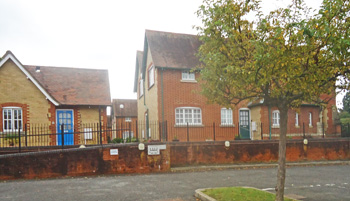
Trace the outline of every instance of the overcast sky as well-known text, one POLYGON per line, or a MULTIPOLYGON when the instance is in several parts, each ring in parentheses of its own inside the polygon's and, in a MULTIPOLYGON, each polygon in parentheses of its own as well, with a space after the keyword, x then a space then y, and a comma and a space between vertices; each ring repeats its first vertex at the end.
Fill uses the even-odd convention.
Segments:
MULTIPOLYGON (((143 50, 145 29, 182 33, 197 34, 196 30, 192 29, 193 25, 200 25, 200 21, 195 14, 203 0, 79 0, 0 0, 0 56, 4 55, 7 50, 11 50, 23 65, 38 65, 85 68, 108 69, 109 71, 111 94, 112 98, 137 98, 133 92, 133 83, 137 50, 143 50)), ((263 0, 263 7, 267 10, 288 4, 291 0, 263 0)), ((308 5, 315 7, 320 5, 321 0, 307 0, 308 5)))

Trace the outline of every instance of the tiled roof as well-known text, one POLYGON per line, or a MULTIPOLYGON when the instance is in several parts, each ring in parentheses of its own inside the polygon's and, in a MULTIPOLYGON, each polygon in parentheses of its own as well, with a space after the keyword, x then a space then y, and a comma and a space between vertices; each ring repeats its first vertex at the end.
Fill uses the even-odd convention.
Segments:
POLYGON ((199 40, 198 36, 194 35, 184 34, 165 32, 146 30, 146 37, 151 53, 154 64, 157 67, 162 67, 186 69, 196 67, 200 64, 199 60, 196 55, 201 44, 199 40))
POLYGON ((137 100, 135 99, 113 99, 113 107, 114 115, 117 117, 137 117, 137 100), (123 105, 122 107, 119 105, 123 105))
POLYGON ((111 101, 110 92, 108 70, 92 69, 70 68, 59 67, 37 66, 24 65, 24 67, 54 99, 59 102, 60 105, 111 105, 111 101), (35 72, 39 68, 41 72, 35 72))

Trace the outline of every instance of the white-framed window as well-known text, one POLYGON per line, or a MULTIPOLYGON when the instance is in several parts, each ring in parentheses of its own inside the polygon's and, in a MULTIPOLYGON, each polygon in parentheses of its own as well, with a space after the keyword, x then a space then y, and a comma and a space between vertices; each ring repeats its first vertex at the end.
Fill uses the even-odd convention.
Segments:
POLYGON ((309 125, 311 128, 312 124, 312 112, 309 112, 309 125))
POLYGON ((22 118, 22 109, 18 107, 4 107, 3 110, 3 130, 4 132, 9 131, 18 131, 18 129, 22 130, 23 126, 22 128, 23 121, 22 118))
POLYGON ((223 108, 221 110, 221 124, 224 125, 233 125, 232 111, 231 109, 223 108))
POLYGON ((92 140, 93 138, 92 132, 93 134, 92 128, 84 128, 84 134, 85 140, 92 140))
POLYGON ((188 71, 190 70, 186 70, 182 71, 182 80, 190 81, 194 81, 195 79, 195 73, 193 72, 188 71))
POLYGON ((176 125, 186 125, 187 123, 193 125, 201 125, 202 123, 202 119, 201 110, 200 108, 190 107, 181 107, 175 109, 175 121, 176 125))
POLYGON ((295 126, 299 126, 299 115, 297 111, 295 114, 295 126))
POLYGON ((279 110, 274 110, 272 113, 272 118, 273 126, 279 126, 280 124, 280 114, 279 110))
POLYGON ((131 117, 126 117, 125 120, 125 122, 131 122, 131 117))
POLYGON ((142 97, 143 95, 143 82, 142 78, 139 82, 139 97, 142 97))
POLYGON ((133 138, 134 136, 134 134, 132 130, 130 133, 130 137, 129 135, 129 131, 124 131, 123 134, 123 139, 128 139, 129 137, 133 138))
POLYGON ((152 65, 149 70, 148 72, 149 78, 149 88, 154 85, 155 81, 154 70, 154 66, 152 65))

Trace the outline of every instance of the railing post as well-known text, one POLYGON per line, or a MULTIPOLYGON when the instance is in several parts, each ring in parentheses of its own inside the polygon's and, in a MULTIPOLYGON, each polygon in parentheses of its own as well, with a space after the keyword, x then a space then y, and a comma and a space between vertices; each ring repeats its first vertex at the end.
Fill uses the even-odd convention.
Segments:
POLYGON ((129 122, 129 138, 131 144, 131 122, 129 122))
POLYGON ((158 127, 159 139, 160 143, 162 140, 162 136, 161 138, 162 132, 161 133, 162 126, 161 124, 159 120, 158 123, 158 127))
POLYGON ((322 121, 322 126, 323 138, 325 138, 325 132, 324 127, 324 123, 322 121))
POLYGON ((213 138, 214 142, 216 138, 215 131, 215 122, 213 122, 213 138))
POLYGON ((136 139, 139 140, 138 135, 138 121, 136 119, 136 128, 135 126, 136 130, 136 139))
POLYGON ((18 132, 19 142, 19 153, 21 153, 21 132, 20 134, 21 130, 22 129, 18 128, 18 132))
POLYGON ((27 148, 27 124, 25 124, 25 145, 27 148))
POLYGON ((62 149, 64 149, 64 124, 62 124, 61 127, 61 131, 62 145, 62 149))
POLYGON ((303 121, 303 137, 305 140, 305 125, 303 121))
POLYGON ((101 123, 99 123, 99 127, 100 141, 100 145, 102 145, 102 127, 101 123))
POLYGON ((189 123, 187 121, 187 140, 189 143, 189 123))
POLYGON ((168 141, 168 136, 167 123, 167 119, 165 122, 165 133, 166 141, 168 141))

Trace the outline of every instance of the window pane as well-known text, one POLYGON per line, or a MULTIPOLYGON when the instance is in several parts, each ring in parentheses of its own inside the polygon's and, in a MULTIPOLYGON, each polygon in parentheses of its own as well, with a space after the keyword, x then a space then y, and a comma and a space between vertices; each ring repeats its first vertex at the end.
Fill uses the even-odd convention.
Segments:
POLYGON ((185 123, 194 124, 200 124, 201 122, 201 113, 200 109, 194 108, 176 108, 175 111, 175 119, 176 124, 187 124, 185 123))

